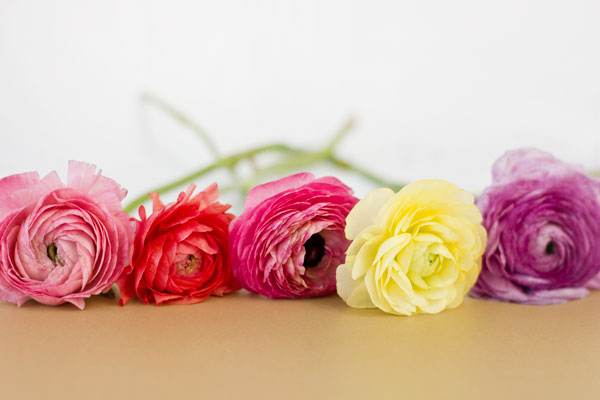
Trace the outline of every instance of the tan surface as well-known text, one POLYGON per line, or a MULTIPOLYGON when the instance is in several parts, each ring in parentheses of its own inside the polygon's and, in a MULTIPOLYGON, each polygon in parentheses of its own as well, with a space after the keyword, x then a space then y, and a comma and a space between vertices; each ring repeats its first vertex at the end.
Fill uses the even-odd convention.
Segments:
POLYGON ((10 304, 0 303, 1 342, 0 399, 36 398, 90 398, 94 399, 155 398, 171 399, 246 398, 288 398, 292 399, 371 398, 379 394, 383 399, 456 398, 466 399, 515 398, 600 398, 600 291, 583 300, 556 306, 526 306, 467 299, 461 308, 433 316, 393 317, 374 310, 356 310, 348 308, 336 297, 304 300, 271 300, 242 293, 223 298, 212 298, 202 304, 187 306, 145 306, 135 302, 121 308, 108 299, 100 298, 88 302, 88 310, 81 312, 70 306, 54 308, 30 303, 20 309, 10 304))

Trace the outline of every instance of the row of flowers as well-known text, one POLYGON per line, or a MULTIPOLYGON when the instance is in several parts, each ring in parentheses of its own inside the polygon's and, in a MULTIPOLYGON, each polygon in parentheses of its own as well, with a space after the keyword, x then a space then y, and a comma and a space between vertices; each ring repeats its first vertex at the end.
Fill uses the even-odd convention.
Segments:
POLYGON ((193 184, 172 203, 163 205, 157 193, 152 194, 152 214, 140 205, 138 219, 130 218, 120 205, 127 192, 113 180, 101 175, 93 165, 70 161, 67 183, 63 184, 54 171, 41 180, 37 173, 24 173, 0 179, 0 299, 21 305, 31 299, 50 306, 70 302, 82 310, 88 297, 108 292, 116 282, 120 290, 122 306, 135 296, 144 303, 187 304, 200 302, 212 295, 222 296, 242 288, 272 298, 299 298, 328 295, 336 292, 352 308, 378 308, 392 314, 434 313, 459 306, 467 293, 479 298, 530 304, 551 304, 584 297, 591 288, 600 288, 600 181, 589 176, 578 166, 567 164, 537 149, 509 151, 493 166, 493 183, 475 200, 472 194, 444 180, 419 180, 395 192, 387 188, 375 189, 359 201, 345 184, 333 177, 316 178, 306 172, 254 187, 247 196, 242 214, 237 217, 228 212, 231 207, 218 202, 219 193, 216 184, 196 194, 193 184))

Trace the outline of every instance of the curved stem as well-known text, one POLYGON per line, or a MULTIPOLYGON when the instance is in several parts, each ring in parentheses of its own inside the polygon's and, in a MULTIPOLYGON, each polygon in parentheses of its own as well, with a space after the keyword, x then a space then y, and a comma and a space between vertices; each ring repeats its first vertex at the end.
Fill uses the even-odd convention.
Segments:
POLYGON ((211 153, 218 159, 222 157, 222 155, 208 133, 195 122, 160 98, 151 94, 146 94, 141 95, 141 100, 146 103, 150 104, 160 109, 171 116, 182 124, 186 126, 196 133, 199 138, 203 141, 211 153))
MULTIPOLYGON (((197 171, 182 177, 172 182, 149 191, 150 194, 156 192, 160 194, 166 193, 194 180, 208 173, 221 168, 231 168, 244 159, 266 152, 274 151, 287 152, 294 152, 296 150, 284 144, 273 144, 259 147, 231 155, 227 157, 221 158, 212 164, 204 167, 197 171)), ((141 195, 129 202, 123 209, 129 214, 149 199, 147 195, 141 195)))
POLYGON ((327 161, 329 154, 325 152, 321 151, 312 152, 308 151, 299 151, 295 154, 291 154, 287 159, 259 169, 256 169, 253 177, 240 182, 236 182, 231 185, 226 187, 229 190, 238 189, 245 193, 259 181, 260 181, 265 177, 271 175, 284 175, 293 171, 298 171, 302 168, 322 162, 327 161))
POLYGON ((331 154, 328 159, 333 165, 341 169, 347 170, 352 172, 369 180, 378 185, 383 187, 387 187, 393 190, 393 191, 397 191, 406 185, 391 182, 372 173, 362 168, 352 164, 351 163, 331 154))
MULTIPOLYGON (((208 165, 197 171, 150 191, 162 194, 175 189, 200 177, 220 168, 226 168, 231 172, 234 179, 231 185, 223 187, 222 192, 235 189, 244 191, 253 186, 258 178, 267 174, 288 172, 322 162, 329 162, 338 168, 353 172, 378 185, 388 187, 396 191, 400 189, 405 185, 393 183, 334 155, 334 151, 339 143, 345 138, 354 125, 354 119, 350 117, 323 149, 315 151, 309 151, 288 146, 284 144, 275 144, 263 146, 231 155, 227 157, 222 157, 217 148, 205 131, 184 115, 157 97, 147 94, 142 96, 142 100, 157 106, 190 128, 201 137, 217 159, 213 164, 208 165), (284 160, 264 168, 255 168, 254 178, 243 181, 237 179, 234 168, 240 161, 247 159, 251 160, 257 155, 270 151, 275 151, 289 153, 288 157, 284 160)), ((130 213, 149 199, 145 194, 134 199, 124 208, 126 212, 130 213)))
POLYGON ((351 163, 336 156, 334 153, 335 148, 339 143, 348 133, 354 125, 355 120, 351 117, 334 137, 330 143, 322 153, 325 159, 338 168, 352 172, 380 186, 387 187, 395 191, 399 190, 406 185, 402 184, 393 183, 385 179, 378 176, 373 173, 351 163))
POLYGON ((339 143, 344 139, 354 126, 355 122, 355 118, 351 117, 345 123, 337 132, 329 143, 324 150, 323 152, 332 153, 339 143))
POLYGON ((340 169, 352 172, 368 180, 381 187, 388 187, 394 191, 398 191, 403 188, 405 184, 394 183, 371 172, 338 157, 326 151, 317 151, 315 152, 302 152, 298 154, 294 154, 284 161, 259 170, 258 170, 253 178, 224 187, 221 191, 222 193, 232 190, 243 190, 254 185, 255 181, 260 178, 270 174, 283 174, 304 167, 316 164, 322 162, 327 162, 340 169))

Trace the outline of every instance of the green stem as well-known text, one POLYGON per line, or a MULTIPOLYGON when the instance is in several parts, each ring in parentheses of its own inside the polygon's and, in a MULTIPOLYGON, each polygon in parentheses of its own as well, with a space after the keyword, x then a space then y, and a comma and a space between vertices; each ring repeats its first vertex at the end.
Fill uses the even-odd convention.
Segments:
POLYGON ((236 182, 222 189, 223 193, 230 190, 245 190, 246 188, 254 186, 255 182, 268 175, 277 174, 282 175, 295 170, 322 162, 327 162, 340 169, 349 171, 368 180, 381 187, 387 187, 395 191, 402 189, 406 184, 394 183, 350 162, 332 154, 329 150, 322 150, 313 152, 301 151, 290 155, 286 160, 272 165, 268 167, 257 170, 254 177, 245 181, 240 182, 236 182))
POLYGON ((280 173, 294 170, 328 160, 333 156, 333 152, 341 141, 345 138, 352 128, 354 124, 354 118, 349 118, 336 133, 331 140, 327 143, 323 149, 315 151, 298 151, 283 161, 264 169, 258 171, 257 174, 280 173))
MULTIPOLYGON (((188 117, 183 113, 165 101, 158 97, 150 94, 142 94, 141 100, 158 108, 172 117, 191 130, 203 141, 217 161, 223 157, 216 144, 211 138, 209 134, 197 123, 188 117)), ((237 180, 238 177, 234 167, 227 167, 228 170, 233 180, 237 180)))
POLYGON ((306 167, 322 162, 326 162, 342 139, 344 139, 354 125, 354 119, 350 117, 341 127, 323 149, 315 151, 311 151, 298 149, 290 155, 284 160, 269 166, 260 168, 254 165, 254 177, 241 181, 234 181, 231 185, 224 187, 228 190, 238 189, 245 195, 257 182, 262 180, 265 176, 272 175, 284 175, 292 171, 297 171, 306 167))
MULTIPOLYGON (((334 152, 339 143, 347 136, 354 124, 354 119, 350 118, 340 129, 322 150, 314 151, 309 151, 298 149, 282 144, 268 145, 237 153, 227 157, 222 157, 208 135, 196 124, 181 113, 158 98, 150 95, 144 95, 142 99, 159 107, 199 134, 217 158, 215 162, 197 171, 172 182, 151 190, 150 193, 156 192, 160 194, 166 193, 195 180, 202 176, 220 168, 226 168, 231 172, 234 179, 231 185, 222 187, 221 192, 235 189, 244 191, 253 186, 258 179, 266 175, 276 173, 281 174, 322 162, 328 162, 340 169, 350 171, 369 180, 378 185, 388 187, 396 191, 401 189, 404 185, 392 183, 366 170, 336 156, 334 152), (241 182, 234 174, 234 168, 240 161, 248 159, 252 161, 256 155, 271 151, 283 152, 288 153, 288 157, 282 161, 264 168, 255 168, 255 173, 253 178, 241 182)), ((125 208, 126 212, 130 213, 149 199, 146 195, 142 195, 131 201, 125 208)))
POLYGON ((333 153, 338 144, 345 138, 354 126, 355 122, 355 119, 351 117, 345 123, 334 136, 327 146, 323 152, 329 153, 333 153))
POLYGON ((218 159, 222 157, 222 155, 208 133, 195 122, 159 97, 149 94, 143 94, 141 97, 141 101, 153 105, 169 115, 196 133, 199 138, 203 141, 213 155, 218 159))
POLYGON ((345 170, 350 171, 366 179, 371 181, 377 185, 383 187, 387 187, 395 191, 399 190, 406 185, 403 184, 393 183, 370 172, 338 157, 331 154, 328 159, 333 165, 341 169, 345 170))
POLYGON ((256 170, 253 177, 244 181, 235 183, 230 188, 237 188, 245 192, 247 192, 249 188, 253 187, 257 182, 262 180, 266 177, 274 175, 286 175, 291 172, 298 171, 307 167, 327 160, 328 154, 321 151, 312 152, 306 151, 298 151, 296 154, 292 154, 283 161, 275 163, 271 165, 256 170))
POLYGON ((282 162, 274 164, 268 167, 258 170, 253 178, 243 181, 239 181, 227 186, 222 187, 220 191, 223 193, 233 190, 245 190, 249 187, 253 187, 257 180, 260 180, 266 176, 276 174, 283 175, 292 171, 296 171, 302 167, 306 167, 312 165, 322 162, 328 162, 337 168, 351 172, 381 187, 387 187, 395 191, 402 189, 406 184, 394 183, 371 172, 327 152, 322 151, 320 152, 306 152, 296 155, 292 155, 286 160, 282 162))
MULTIPOLYGON (((156 192, 160 194, 168 192, 193 181, 206 174, 220 168, 231 168, 238 164, 242 160, 252 157, 262 153, 273 151, 285 152, 290 153, 296 150, 284 144, 272 144, 259 147, 249 150, 237 153, 227 157, 221 158, 215 162, 195 172, 182 177, 179 179, 149 191, 150 194, 156 192)), ((142 204, 148 200, 148 195, 141 195, 134 199, 124 207, 125 212, 130 213, 136 209, 142 204)))

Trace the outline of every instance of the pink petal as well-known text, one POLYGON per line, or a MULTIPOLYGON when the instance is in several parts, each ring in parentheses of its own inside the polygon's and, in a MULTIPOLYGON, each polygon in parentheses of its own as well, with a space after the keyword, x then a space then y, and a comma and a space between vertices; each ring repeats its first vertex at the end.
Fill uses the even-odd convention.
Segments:
POLYGON ((85 302, 84 300, 80 298, 75 298, 77 299, 65 299, 66 301, 74 305, 81 310, 84 310, 85 308, 85 302))
POLYGON ((586 287, 590 289, 600 289, 600 274, 594 277, 585 284, 585 288, 586 287))
POLYGON ((50 192, 64 186, 55 172, 50 173, 40 181, 39 176, 37 172, 30 172, 9 176, 0 180, 0 220, 4 219, 8 214, 38 201, 38 199, 50 192))
POLYGON ((0 300, 7 301, 16 304, 23 304, 31 298, 25 295, 18 289, 11 285, 3 278, 0 273, 0 300))
POLYGON ((315 179, 313 174, 309 173, 299 173, 275 181, 256 186, 249 192, 244 205, 244 210, 250 210, 265 200, 284 191, 298 187, 311 182, 315 179))
POLYGON ((96 167, 90 164, 72 160, 69 162, 67 186, 79 191, 84 194, 88 194, 100 204, 106 204, 109 209, 114 213, 121 211, 121 200, 126 196, 127 191, 119 186, 115 181, 107 177, 101 175, 101 171, 96 172, 96 167))

